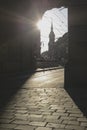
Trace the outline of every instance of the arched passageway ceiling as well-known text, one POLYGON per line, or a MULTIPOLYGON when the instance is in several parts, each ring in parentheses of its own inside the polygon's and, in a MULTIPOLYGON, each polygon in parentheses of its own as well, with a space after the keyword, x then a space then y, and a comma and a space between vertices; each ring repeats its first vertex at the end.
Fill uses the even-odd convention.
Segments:
POLYGON ((19 13, 23 14, 25 16, 29 16, 31 14, 35 16, 34 13, 36 14, 37 12, 42 16, 43 13, 47 10, 54 8, 60 8, 62 6, 67 7, 75 5, 87 5, 87 1, 85 0, 14 0, 16 1, 8 0, 9 1, 2 0, 4 1, 0 1, 0 10, 2 6, 3 7, 9 9, 7 10, 12 10, 19 13))
MULTIPOLYGON (((47 10, 49 10, 53 8, 58 8, 62 6, 63 6, 67 7, 68 5, 67 6, 67 1, 71 1, 69 0, 64 1, 66 0, 37 0, 33 2, 33 0, 30 0, 31 8, 30 9, 33 13, 34 11, 36 15, 37 12, 39 15, 40 16, 44 15, 42 14, 47 10), (33 11, 32 10, 33 8, 33 11)), ((31 12, 31 14, 32 14, 32 13, 31 12)))
POLYGON ((35 0, 30 0, 31 8, 35 9, 33 10, 37 9, 41 12, 38 13, 42 13, 41 14, 45 12, 45 11, 50 9, 53 8, 60 8, 62 6, 66 7, 78 5, 86 5, 87 4, 86 0, 78 0, 80 1, 76 0, 39 0, 33 1, 35 0))
MULTIPOLYGON (((80 1, 76 0, 29 0, 29 2, 28 0, 29 4, 26 2, 29 7, 27 6, 29 11, 29 15, 28 13, 29 17, 33 17, 35 21, 35 19, 40 19, 38 17, 43 17, 41 16, 45 13, 44 12, 53 8, 59 8, 63 6, 68 8, 69 7, 73 6, 86 5, 87 4, 86 0, 78 0, 80 1), (38 13, 38 16, 37 15, 38 13)), ((26 11, 27 13, 27 10, 26 11)))
POLYGON ((4 1, 0 1, 0 11, 2 11, 2 13, 6 13, 6 14, 10 12, 11 12, 9 15, 12 15, 10 14, 14 15, 14 13, 11 13, 14 12, 18 15, 23 15, 21 16, 27 17, 32 19, 32 17, 36 19, 37 17, 36 18, 37 14, 36 16, 37 13, 39 17, 42 16, 45 11, 50 9, 59 7, 63 6, 67 6, 68 3, 70 3, 70 0, 14 0, 16 1, 8 0, 9 1, 2 0, 4 1))
POLYGON ((51 9, 52 8, 57 8, 63 6, 67 6, 67 3, 62 2, 65 0, 38 0, 34 2, 31 2, 32 6, 32 8, 33 6, 35 10, 36 8, 41 12, 38 12, 42 14, 41 15, 47 10, 51 9))

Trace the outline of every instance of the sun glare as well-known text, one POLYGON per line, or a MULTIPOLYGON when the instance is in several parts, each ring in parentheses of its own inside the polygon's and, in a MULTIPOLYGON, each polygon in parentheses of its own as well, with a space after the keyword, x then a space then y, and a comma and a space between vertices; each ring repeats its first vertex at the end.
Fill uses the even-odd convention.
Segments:
POLYGON ((41 30, 42 24, 42 20, 39 20, 37 24, 38 29, 41 30))

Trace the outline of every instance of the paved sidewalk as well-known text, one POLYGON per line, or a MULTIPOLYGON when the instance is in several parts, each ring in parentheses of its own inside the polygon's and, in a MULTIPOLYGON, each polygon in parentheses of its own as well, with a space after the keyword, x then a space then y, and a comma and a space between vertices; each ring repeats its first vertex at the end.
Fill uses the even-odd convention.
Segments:
POLYGON ((61 84, 62 84, 64 79, 63 75, 64 73, 62 69, 58 70, 54 70, 46 72, 39 72, 34 74, 31 78, 27 80, 24 84, 16 93, 6 105, 4 109, 0 111, 0 130, 87 130, 87 120, 85 116, 83 114, 78 107, 71 98, 61 84))
POLYGON ((64 67, 61 66, 57 66, 59 67, 54 67, 42 68, 38 68, 35 70, 36 72, 45 71, 54 70, 58 69, 62 69, 64 67))

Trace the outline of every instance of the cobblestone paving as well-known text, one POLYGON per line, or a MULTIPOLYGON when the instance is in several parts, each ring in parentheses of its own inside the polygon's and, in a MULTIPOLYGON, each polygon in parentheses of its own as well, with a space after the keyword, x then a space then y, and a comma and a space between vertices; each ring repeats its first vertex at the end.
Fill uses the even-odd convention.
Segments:
POLYGON ((0 130, 87 130, 87 120, 84 116, 83 114, 78 107, 70 97, 63 87, 62 85, 63 81, 63 70, 57 70, 55 71, 48 72, 44 73, 44 72, 37 73, 30 78, 32 79, 27 80, 27 81, 6 106, 5 109, 0 112, 0 130))

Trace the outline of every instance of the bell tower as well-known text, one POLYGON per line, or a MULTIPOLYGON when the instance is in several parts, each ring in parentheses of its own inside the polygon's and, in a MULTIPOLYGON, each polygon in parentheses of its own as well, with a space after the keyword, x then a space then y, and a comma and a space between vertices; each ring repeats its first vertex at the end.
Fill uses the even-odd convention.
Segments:
POLYGON ((49 45, 53 44, 55 40, 55 35, 53 29, 53 22, 51 22, 51 31, 49 35, 49 45))
POLYGON ((48 49, 49 53, 49 56, 52 61, 54 58, 54 49, 55 43, 54 45, 55 41, 55 35, 53 29, 53 22, 51 20, 51 30, 49 36, 49 45, 48 43, 49 51, 48 49))

